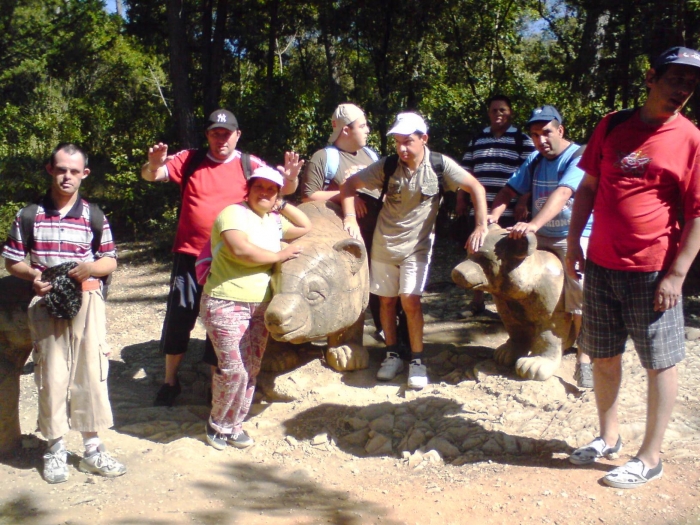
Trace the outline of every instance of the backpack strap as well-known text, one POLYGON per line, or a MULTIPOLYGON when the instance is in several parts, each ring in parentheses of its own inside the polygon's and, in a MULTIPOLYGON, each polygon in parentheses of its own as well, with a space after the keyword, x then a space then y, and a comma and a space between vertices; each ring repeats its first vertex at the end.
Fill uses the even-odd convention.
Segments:
POLYGON ((251 161, 251 155, 247 153, 241 153, 241 162, 244 175, 246 182, 250 179, 253 171, 251 161))
POLYGON ((192 155, 183 171, 181 185, 181 198, 183 198, 185 193, 186 188, 191 177, 205 159, 209 150, 208 148, 200 148, 192 155))
POLYGON ((384 198, 388 190, 389 179, 393 175, 397 168, 399 159, 397 154, 393 154, 386 158, 383 166, 383 171, 384 177, 380 199, 380 205, 383 204, 384 198))
POLYGON ((324 181, 322 190, 325 191, 336 176, 339 166, 340 159, 339 150, 334 146, 330 145, 325 148, 326 156, 325 170, 324 181))
POLYGON ((445 167, 444 165, 443 154, 431 151, 429 160, 432 168, 438 177, 438 178, 442 178, 445 167))
POLYGON ((20 222, 20 232, 22 239, 23 246, 27 254, 30 252, 34 243, 34 226, 38 209, 38 202, 32 202, 20 210, 19 216, 20 222))
POLYGON ((371 158, 373 162, 378 162, 379 158, 376 152, 372 149, 366 146, 363 149, 367 155, 371 158))
POLYGON ((439 190, 440 199, 443 196, 444 192, 442 181, 444 170, 445 169, 443 155, 437 152, 431 151, 429 160, 432 168, 438 178, 439 190))
POLYGON ((97 204, 89 203, 90 226, 93 234, 92 246, 91 247, 94 255, 98 253, 100 249, 105 217, 104 213, 97 204))
POLYGON ((605 134, 606 139, 615 128, 629 119, 633 115, 637 108, 630 108, 628 109, 621 110, 613 114, 610 118, 605 134))

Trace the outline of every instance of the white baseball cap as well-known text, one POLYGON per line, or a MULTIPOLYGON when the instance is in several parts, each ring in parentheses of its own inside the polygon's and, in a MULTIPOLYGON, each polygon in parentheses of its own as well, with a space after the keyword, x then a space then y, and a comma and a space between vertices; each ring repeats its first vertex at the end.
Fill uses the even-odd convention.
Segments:
POLYGON ((424 119, 418 114, 410 112, 406 112, 398 114, 392 128, 388 131, 387 135, 391 135, 395 134, 402 135, 410 135, 417 132, 422 134, 426 134, 428 129, 424 119))
POLYGON ((271 181, 281 187, 284 185, 284 180, 281 174, 277 170, 272 168, 268 166, 262 166, 255 169, 251 175, 249 179, 258 178, 263 178, 271 181))

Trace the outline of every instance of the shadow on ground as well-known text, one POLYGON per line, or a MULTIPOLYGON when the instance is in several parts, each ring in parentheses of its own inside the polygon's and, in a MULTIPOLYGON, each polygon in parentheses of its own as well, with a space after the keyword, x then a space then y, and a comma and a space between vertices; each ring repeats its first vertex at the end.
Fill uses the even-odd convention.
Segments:
MULTIPOLYGON (((168 506, 170 513, 180 521, 184 518, 188 521, 213 525, 225 523, 240 523, 244 516, 254 514, 258 518, 257 523, 264 523, 266 519, 271 520, 289 518, 310 520, 314 523, 326 523, 340 525, 358 525, 379 520, 390 525, 397 525, 401 523, 387 517, 391 510, 371 502, 351 497, 348 491, 324 487, 312 479, 305 469, 282 474, 277 467, 233 461, 220 464, 211 475, 217 481, 198 481, 186 484, 185 488, 200 490, 198 499, 211 500, 216 499, 223 503, 224 510, 195 510, 179 511, 177 500, 172 500, 168 506)), ((11 525, 43 525, 53 513, 49 508, 43 508, 39 498, 27 493, 0 505, 0 523, 11 525)), ((105 520, 101 523, 128 525, 147 524, 156 525, 173 523, 174 519, 156 517, 148 518, 147 514, 130 517, 127 509, 125 517, 105 520)))

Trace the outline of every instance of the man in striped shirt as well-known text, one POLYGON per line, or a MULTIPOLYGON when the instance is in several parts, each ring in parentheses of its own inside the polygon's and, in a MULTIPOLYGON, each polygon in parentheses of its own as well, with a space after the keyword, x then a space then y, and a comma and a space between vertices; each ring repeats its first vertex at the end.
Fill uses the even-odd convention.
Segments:
MULTIPOLYGON (((488 208, 491 209, 494 198, 512 175, 535 149, 532 140, 519 129, 511 125, 513 113, 510 99, 504 95, 496 95, 487 100, 488 114, 491 125, 471 140, 462 159, 462 166, 476 177, 485 188, 488 208)), ((504 212, 501 221, 502 228, 512 226, 519 220, 525 220, 527 216, 527 207, 528 195, 523 195, 517 202, 513 201, 504 212)), ((468 317, 477 315, 485 310, 483 291, 475 291, 472 300, 463 316, 468 317)), ((457 197, 457 215, 465 215, 468 208, 468 200, 465 192, 459 190, 457 197)), ((470 210, 468 233, 474 230, 474 211, 470 210)))
POLYGON ((34 346, 33 359, 39 402, 38 422, 40 431, 49 442, 44 458, 43 476, 49 484, 68 480, 67 451, 62 437, 72 428, 81 432, 85 447, 85 454, 78 467, 82 471, 110 477, 121 476, 127 468, 107 453, 97 433, 111 427, 113 422, 107 387, 108 353, 105 310, 100 278, 110 275, 116 268, 116 250, 108 222, 103 218, 101 242, 94 254, 92 243, 94 233, 90 221, 91 207, 79 195, 80 184, 89 173, 86 154, 75 145, 63 143, 55 148, 46 168, 52 178, 51 189, 36 206, 24 210, 34 214, 32 239, 23 238, 23 211, 18 213, 2 253, 7 271, 20 279, 32 281, 35 295, 28 309, 29 325, 34 346), (66 274, 82 287, 81 308, 72 319, 52 317, 48 312, 45 295, 52 290, 52 283, 42 280, 42 274, 49 268, 67 262, 76 263, 66 274), (24 260, 27 254, 29 258, 29 265, 24 260))

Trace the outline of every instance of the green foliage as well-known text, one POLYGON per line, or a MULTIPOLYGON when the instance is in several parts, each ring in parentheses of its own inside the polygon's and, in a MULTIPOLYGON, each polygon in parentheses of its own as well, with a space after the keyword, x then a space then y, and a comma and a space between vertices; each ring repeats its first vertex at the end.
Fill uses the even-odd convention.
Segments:
POLYGON ((142 51, 137 42, 121 34, 121 21, 108 15, 101 1, 83 0, 40 2, 18 2, 14 11, 4 13, 4 25, 10 29, 2 41, 5 51, 1 56, 5 59, 0 77, 0 91, 6 95, 0 111, 0 179, 5 190, 0 197, 0 231, 6 231, 11 214, 4 212, 47 191, 48 183, 43 168, 49 153, 58 142, 71 141, 82 145, 90 157, 91 176, 86 179, 82 190, 85 196, 103 204, 119 234, 133 234, 147 232, 147 221, 170 205, 166 199, 178 197, 149 188, 141 182, 137 172, 155 130, 161 129, 167 117, 154 82, 167 83, 159 58, 155 60, 142 51))

